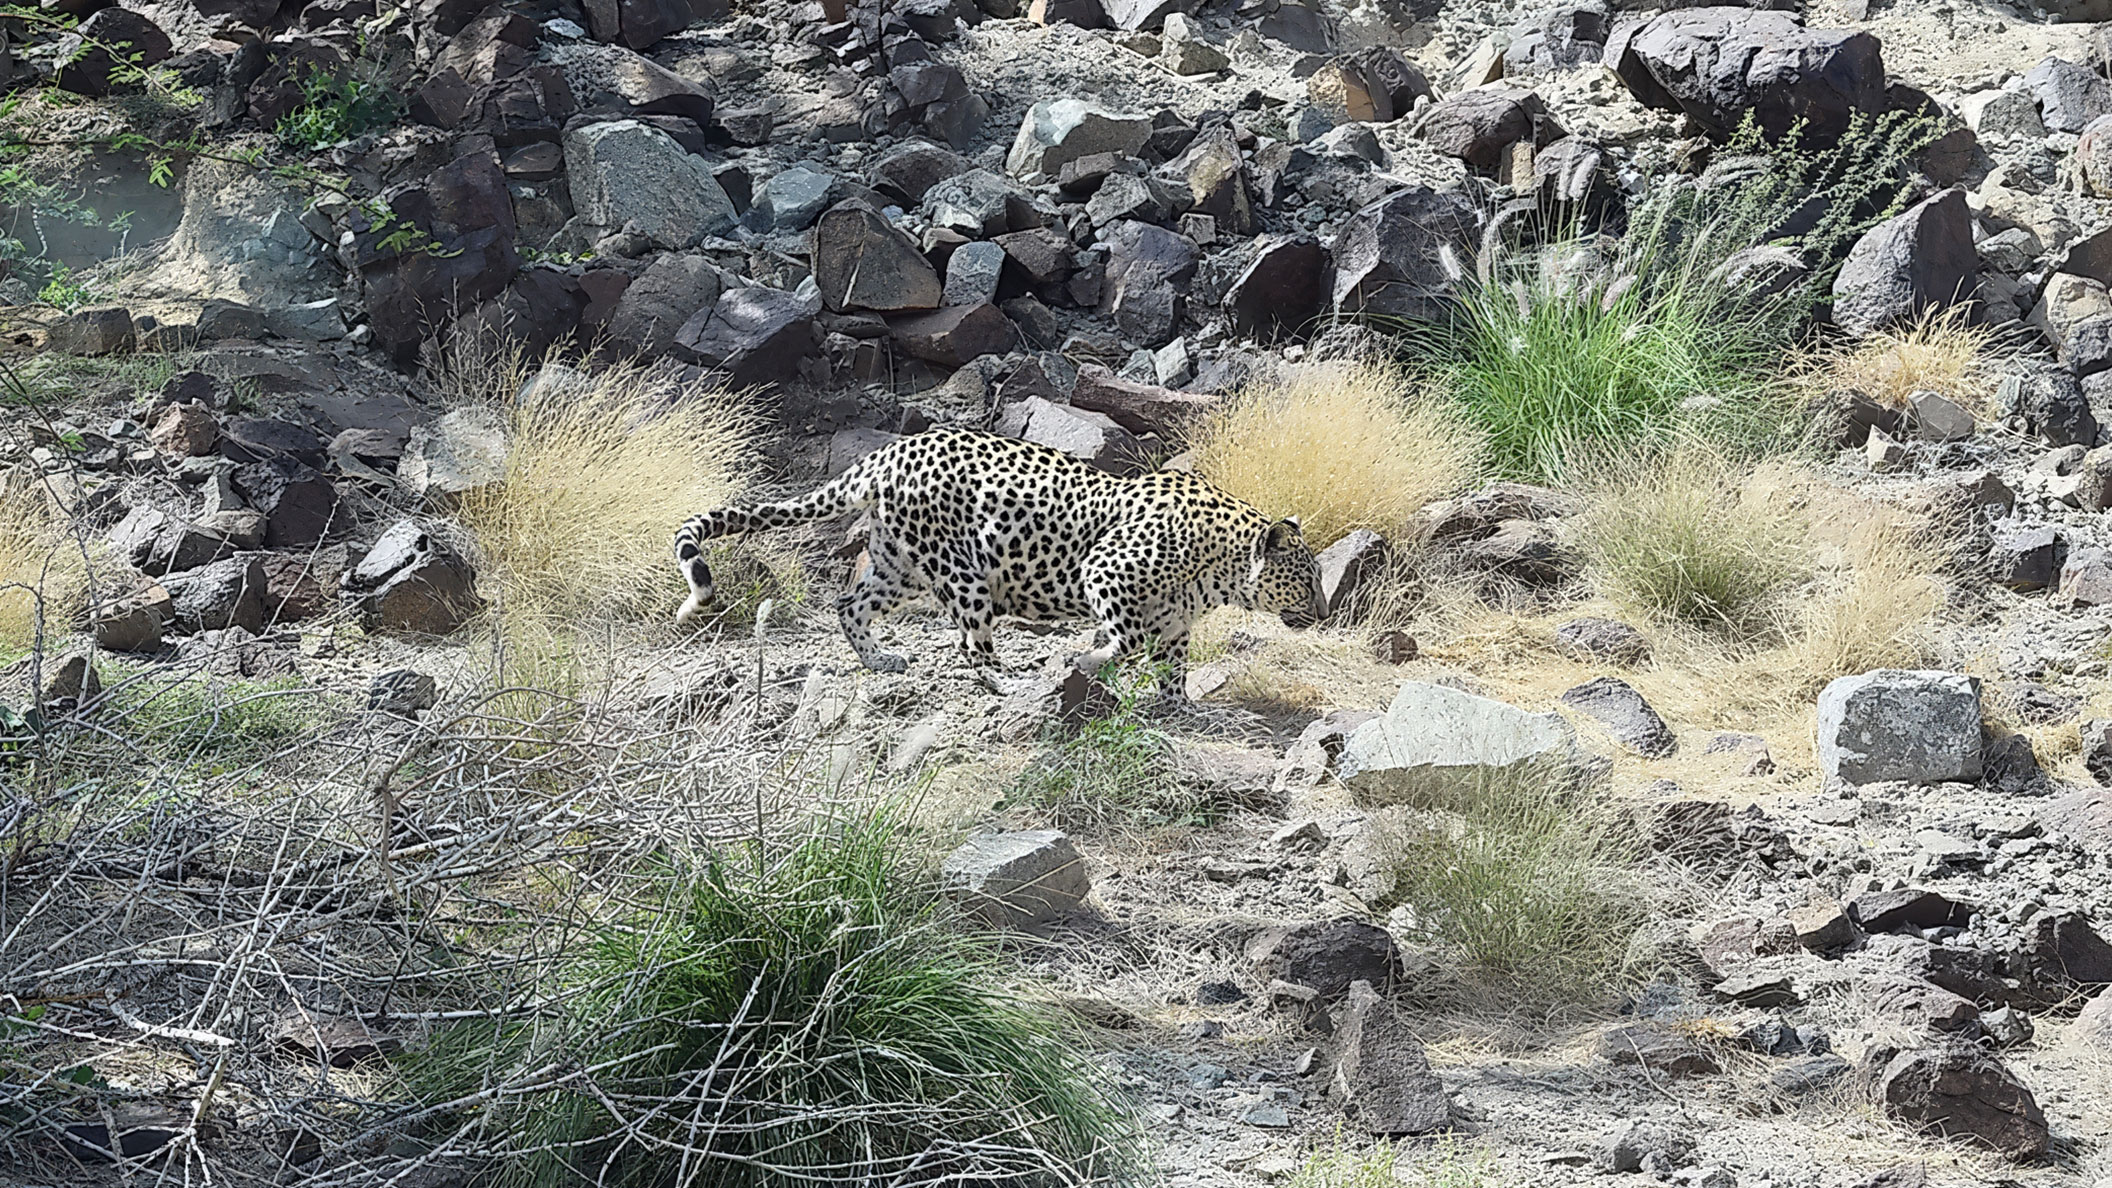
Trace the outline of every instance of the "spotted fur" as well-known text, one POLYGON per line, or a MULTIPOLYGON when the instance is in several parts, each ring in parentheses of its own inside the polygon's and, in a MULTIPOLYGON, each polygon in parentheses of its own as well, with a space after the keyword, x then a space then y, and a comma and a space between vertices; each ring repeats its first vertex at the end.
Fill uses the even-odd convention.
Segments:
POLYGON ((931 591, 961 631, 960 647, 970 666, 993 666, 992 627, 999 616, 1032 622, 1092 618, 1101 624, 1100 646, 1079 659, 1088 667, 1131 654, 1155 640, 1161 657, 1173 666, 1177 691, 1193 622, 1206 608, 1237 606, 1276 612, 1295 626, 1314 622, 1324 613, 1317 566, 1294 518, 1276 522, 1189 472, 1162 471, 1135 477, 1115 477, 1049 447, 983 432, 936 429, 897 440, 873 452, 819 489, 793 500, 717 510, 688 520, 674 537, 674 552, 692 591, 676 617, 685 623, 713 598, 713 578, 701 550, 703 541, 870 510, 869 564, 836 601, 846 638, 865 666, 880 672, 904 672, 906 660, 878 648, 872 623, 916 594, 931 591))

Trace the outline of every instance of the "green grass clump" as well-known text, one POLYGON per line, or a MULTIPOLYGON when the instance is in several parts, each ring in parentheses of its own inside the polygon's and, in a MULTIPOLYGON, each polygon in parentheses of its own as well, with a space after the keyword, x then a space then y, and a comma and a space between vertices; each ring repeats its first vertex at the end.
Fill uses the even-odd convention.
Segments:
POLYGON ((1114 693, 1115 703, 1109 713, 1083 723, 1074 733, 1059 736, 1021 771, 1000 807, 1029 807, 1041 821, 1069 830, 1089 830, 1115 825, 1149 827, 1208 823, 1214 816, 1211 805, 1179 779, 1174 767, 1172 742, 1147 722, 1144 705, 1166 672, 1163 666, 1141 665, 1128 669, 1112 664, 1100 674, 1103 683, 1114 693))
POLYGON ((187 765, 223 768, 264 759, 310 734, 326 716, 321 694, 297 678, 221 682, 199 677, 129 676, 125 667, 106 663, 101 670, 106 692, 96 712, 97 721, 115 736, 125 739, 143 753, 187 765))
POLYGON ((662 901, 603 932, 550 989, 551 1012, 527 1023, 465 1023, 446 1033, 407 1072, 422 1098, 449 1102, 488 1086, 514 1084, 473 1120, 479 1148, 501 1152, 501 1179, 512 1184, 708 1188, 819 1183, 1072 1183, 1124 1176, 1136 1167, 1136 1132, 1052 1016, 1001 991, 1002 963, 988 943, 955 927, 927 869, 905 856, 902 836, 885 813, 834 821, 781 848, 736 845, 696 872, 669 877, 662 901))
POLYGON ((1717 153, 1718 168, 1706 179, 1673 178, 1636 204, 1619 236, 1586 234, 1580 225, 1542 230, 1552 242, 1536 251, 1506 251, 1492 242, 1449 325, 1403 327, 1410 352, 1484 436, 1488 463, 1500 477, 1558 483, 1609 453, 1658 452, 1699 433, 1735 450, 1758 454, 1793 446, 1803 439, 1781 357, 1797 342, 1855 236, 1898 210, 1910 193, 1908 162, 1934 135, 1927 119, 1896 113, 1856 121, 1836 145, 1807 148, 1797 133, 1770 145, 1750 125, 1717 153), (1729 283, 1725 266, 1737 252, 1766 244, 1792 249, 1809 268, 1808 276, 1773 293, 1729 283))
POLYGON ((1406 815, 1376 824, 1393 884, 1381 907, 1407 906, 1424 938, 1449 950, 1471 970, 1501 982, 1511 992, 1562 1000, 1605 987, 1619 974, 1632 933, 1648 918, 1648 898, 1633 869, 1634 839, 1611 810, 1570 772, 1551 770, 1493 777, 1431 795, 1406 815))
POLYGON ((1815 560, 1804 542, 1810 525, 1791 513, 1743 490, 1743 473, 1696 451, 1683 451, 1657 467, 1636 467, 1601 491, 1590 514, 1582 519, 1578 537, 1599 591, 1630 613, 1656 622, 1695 627, 1741 642, 1757 642, 1780 632, 1790 595, 1813 580, 1815 560))

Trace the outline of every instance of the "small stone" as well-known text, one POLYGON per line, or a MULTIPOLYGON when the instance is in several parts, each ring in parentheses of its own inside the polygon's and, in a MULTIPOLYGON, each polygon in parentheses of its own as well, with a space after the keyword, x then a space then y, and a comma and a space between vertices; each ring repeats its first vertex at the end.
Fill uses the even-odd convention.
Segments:
POLYGON ((1567 621, 1556 628, 1554 638, 1564 652, 1580 660, 1599 660, 1632 667, 1647 663, 1651 655, 1648 639, 1634 627, 1620 621, 1598 618, 1580 618, 1567 621))
POLYGON ((1560 701, 1596 720, 1624 747, 1647 758, 1664 758, 1677 751, 1676 739, 1669 727, 1636 689, 1617 678, 1602 677, 1567 690, 1561 695, 1560 701))
POLYGON ((1450 1127, 1453 1121, 1451 1103, 1414 1034, 1367 980, 1351 983, 1336 1022, 1337 1061, 1329 1092, 1354 1110, 1357 1123, 1369 1134, 1381 1136, 1420 1135, 1450 1127))
POLYGON ((438 684, 431 675, 408 669, 396 669, 376 675, 370 684, 367 709, 413 719, 435 705, 438 699, 438 684))
POLYGON ((1939 671, 1883 670, 1834 680, 1820 696, 1818 706, 1818 760, 1828 779, 1853 784, 1880 782, 1940 783, 1977 781, 1982 771, 1980 683, 1976 677, 1939 671))
POLYGON ((1616 1173, 1630 1173, 1642 1170, 1646 1161, 1655 1156, 1669 1165, 1683 1164, 1698 1145, 1693 1137, 1662 1123, 1646 1120, 1622 1122, 1601 1139, 1599 1164, 1604 1170, 1616 1173))

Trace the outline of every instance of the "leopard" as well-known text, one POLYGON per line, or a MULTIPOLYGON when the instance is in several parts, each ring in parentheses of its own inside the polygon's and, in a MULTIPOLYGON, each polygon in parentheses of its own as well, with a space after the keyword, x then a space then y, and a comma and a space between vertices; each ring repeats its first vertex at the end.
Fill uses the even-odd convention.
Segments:
POLYGON ((1147 653, 1158 667, 1161 695, 1181 700, 1193 624, 1206 609, 1232 606, 1276 614, 1293 630, 1314 626, 1328 614, 1318 563, 1296 516, 1274 519, 1189 470, 1168 468, 1124 476, 1049 446, 977 429, 929 428, 875 448, 818 488, 793 499, 722 508, 689 518, 674 536, 674 556, 690 590, 675 619, 688 624, 714 601, 714 579, 704 554, 705 542, 866 511, 869 525, 864 562, 835 601, 842 632, 861 664, 878 673, 905 673, 909 661, 880 647, 873 631, 877 619, 929 592, 958 627, 961 659, 986 677, 999 670, 992 633, 1000 618, 1028 624, 1096 621, 1095 646, 1071 659, 1088 674, 1147 653))

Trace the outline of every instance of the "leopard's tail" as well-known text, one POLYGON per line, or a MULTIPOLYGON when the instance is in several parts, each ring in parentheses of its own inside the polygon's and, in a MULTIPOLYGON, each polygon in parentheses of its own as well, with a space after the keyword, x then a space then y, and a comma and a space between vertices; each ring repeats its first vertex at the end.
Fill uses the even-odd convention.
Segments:
POLYGON ((677 615, 677 622, 686 622, 714 598, 714 578, 701 550, 704 541, 826 519, 869 506, 874 501, 876 484, 870 457, 814 491, 789 501, 723 508, 692 517, 683 524, 673 538, 674 554, 691 591, 677 615))

